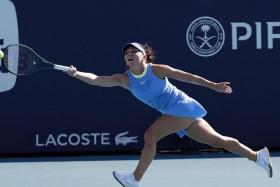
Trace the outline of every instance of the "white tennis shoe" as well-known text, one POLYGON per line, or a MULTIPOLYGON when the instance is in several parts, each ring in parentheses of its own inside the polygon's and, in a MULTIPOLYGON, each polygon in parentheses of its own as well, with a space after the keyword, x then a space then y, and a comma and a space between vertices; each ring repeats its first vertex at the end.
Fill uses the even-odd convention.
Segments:
POLYGON ((271 179, 272 175, 273 177, 273 172, 272 163, 271 161, 269 152, 267 148, 266 147, 258 151, 257 152, 257 158, 256 165, 257 165, 263 168, 271 179))
POLYGON ((137 182, 134 175, 132 174, 119 174, 118 172, 114 171, 113 170, 113 175, 116 180, 124 187, 139 187, 139 182, 137 182))

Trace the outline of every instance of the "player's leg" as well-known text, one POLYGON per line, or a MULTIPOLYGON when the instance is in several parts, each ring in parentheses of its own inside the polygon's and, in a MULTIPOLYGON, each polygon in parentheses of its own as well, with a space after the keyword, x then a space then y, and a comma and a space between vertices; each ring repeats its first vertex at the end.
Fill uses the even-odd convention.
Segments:
POLYGON ((136 168, 133 174, 128 174, 126 175, 120 174, 114 170, 113 174, 117 181, 124 186, 138 187, 140 179, 141 179, 147 169, 154 158, 156 153, 157 142, 162 138, 168 135, 176 132, 182 129, 188 128, 192 123, 194 120, 194 118, 180 118, 172 116, 166 115, 162 115, 162 116, 158 118, 146 132, 144 136, 145 144, 144 142, 144 147, 141 153, 140 159, 136 168))
POLYGON ((195 120, 193 124, 189 127, 188 132, 188 136, 193 139, 201 143, 207 144, 215 148, 223 148, 231 152, 235 153, 244 157, 248 158, 249 160, 256 161, 256 152, 252 150, 235 139, 230 137, 224 136, 218 133, 203 119, 200 118, 195 120))
POLYGON ((134 174, 137 181, 139 181, 142 177, 145 172, 154 158, 156 153, 157 142, 162 138, 168 135, 176 132, 182 129, 188 128, 192 123, 194 120, 194 118, 180 118, 172 116, 167 115, 163 115, 159 118, 158 118, 146 132, 144 136, 145 143, 140 158, 139 162, 133 174, 134 174))
POLYGON ((205 120, 201 119, 196 119, 188 129, 188 133, 189 137, 202 143, 210 145, 213 147, 218 148, 223 148, 229 151, 240 155, 247 158, 252 161, 256 162, 257 165, 261 167, 265 170, 269 177, 272 177, 273 173, 272 163, 270 157, 269 152, 267 148, 261 149, 262 150, 256 152, 254 151, 237 140, 233 138, 225 136, 223 136, 216 132, 205 120))

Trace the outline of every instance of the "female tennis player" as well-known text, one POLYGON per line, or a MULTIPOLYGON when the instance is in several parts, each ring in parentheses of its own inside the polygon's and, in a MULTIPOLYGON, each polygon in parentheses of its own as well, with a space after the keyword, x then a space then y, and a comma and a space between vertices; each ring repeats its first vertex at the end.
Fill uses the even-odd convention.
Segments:
POLYGON ((272 165, 268 149, 266 147, 256 152, 252 150, 235 139, 230 137, 224 136, 216 132, 203 118, 206 114, 206 110, 195 100, 182 91, 177 88, 169 82, 168 78, 177 80, 188 83, 200 85, 211 89, 217 92, 228 94, 232 93, 232 89, 229 82, 221 82, 215 83, 193 74, 161 64, 153 64, 154 57, 152 49, 148 46, 133 42, 125 45, 123 50, 125 62, 129 69, 125 73, 115 74, 108 76, 98 76, 94 74, 79 71, 71 65, 71 69, 67 73, 72 76, 92 85, 106 87, 120 86, 128 90, 138 99, 162 113, 162 115, 149 127, 144 136, 144 147, 141 154, 139 162, 133 173, 127 174, 121 174, 115 171, 113 173, 116 180, 124 187, 138 187, 142 177, 154 158, 156 153, 157 142, 162 138, 176 131, 179 136, 185 136, 185 129, 189 137, 199 142, 210 145, 215 148, 222 148, 247 158, 263 168, 267 173, 269 177, 272 177, 272 165))

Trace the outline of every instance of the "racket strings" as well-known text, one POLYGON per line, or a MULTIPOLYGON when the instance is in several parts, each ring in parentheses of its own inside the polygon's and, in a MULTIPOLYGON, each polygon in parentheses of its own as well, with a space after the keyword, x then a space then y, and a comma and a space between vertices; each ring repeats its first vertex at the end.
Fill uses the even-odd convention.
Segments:
POLYGON ((36 64, 36 58, 27 48, 21 47, 20 49, 19 47, 19 51, 18 68, 18 72, 21 74, 28 74, 34 72, 36 64))
POLYGON ((16 46, 9 46, 7 49, 7 53, 6 58, 4 63, 8 70, 13 73, 17 74, 21 74, 24 75, 33 73, 35 71, 39 64, 38 62, 39 62, 38 56, 30 49, 28 47, 24 46, 14 45, 16 46))

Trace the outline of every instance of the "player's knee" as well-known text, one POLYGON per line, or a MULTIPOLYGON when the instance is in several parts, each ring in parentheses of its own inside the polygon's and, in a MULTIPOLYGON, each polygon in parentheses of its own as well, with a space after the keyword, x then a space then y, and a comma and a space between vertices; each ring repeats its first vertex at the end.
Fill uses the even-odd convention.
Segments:
POLYGON ((221 136, 222 137, 219 136, 214 138, 209 142, 209 145, 213 147, 214 148, 224 148, 224 147, 226 143, 226 139, 225 138, 221 136))
POLYGON ((157 139, 156 134, 153 130, 149 129, 145 132, 144 136, 144 140, 146 145, 149 144, 147 145, 152 144, 153 144, 157 143, 157 139))
POLYGON ((223 140, 219 139, 218 139, 216 140, 215 140, 209 143, 209 145, 213 147, 214 148, 223 148, 224 146, 224 144, 223 140))
POLYGON ((228 140, 227 140, 231 145, 236 146, 240 144, 238 140, 233 138, 228 138, 228 140))

